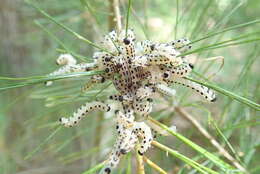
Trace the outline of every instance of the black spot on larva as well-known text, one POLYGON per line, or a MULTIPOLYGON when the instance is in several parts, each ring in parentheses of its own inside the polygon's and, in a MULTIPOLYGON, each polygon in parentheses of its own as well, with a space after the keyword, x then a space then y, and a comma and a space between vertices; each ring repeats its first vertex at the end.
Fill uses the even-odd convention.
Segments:
POLYGON ((104 83, 105 82, 105 78, 103 76, 101 79, 101 83, 104 83))
POLYGON ((105 60, 107 62, 109 62, 111 59, 112 58, 106 57, 105 60))
POLYGON ((106 168, 104 171, 108 174, 112 173, 111 172, 111 169, 110 168, 106 168))
POLYGON ((115 110, 115 114, 118 114, 119 112, 119 110, 115 110))
POLYGON ((59 118, 59 122, 62 122, 62 118, 59 118))
POLYGON ((189 66, 192 70, 194 67, 194 65, 190 64, 189 65, 189 66))
POLYGON ((150 46, 150 49, 153 51, 155 49, 155 45, 154 44, 150 46))
POLYGON ((121 68, 122 66, 122 64, 116 64, 116 68, 121 68))
POLYGON ((109 68, 106 68, 105 71, 107 73, 110 71, 109 68))
POLYGON ((118 101, 123 101, 123 96, 120 95, 118 99, 120 100, 118 101))
POLYGON ((112 107, 108 106, 107 112, 111 110, 111 108, 112 107))
POLYGON ((138 154, 142 156, 143 156, 143 152, 142 154, 138 149, 138 154))
POLYGON ((215 102, 217 100, 216 96, 215 98, 211 100, 211 102, 215 102))
POLYGON ((168 73, 164 73, 163 76, 164 78, 168 78, 169 74, 168 73))
POLYGON ((122 41, 127 45, 131 44, 130 43, 130 41, 126 38, 122 41))
POLYGON ((126 149, 122 149, 121 148, 120 153, 124 155, 125 154, 127 153, 126 149))
POLYGON ((153 102, 153 99, 152 98, 148 98, 147 101, 149 102, 153 102))

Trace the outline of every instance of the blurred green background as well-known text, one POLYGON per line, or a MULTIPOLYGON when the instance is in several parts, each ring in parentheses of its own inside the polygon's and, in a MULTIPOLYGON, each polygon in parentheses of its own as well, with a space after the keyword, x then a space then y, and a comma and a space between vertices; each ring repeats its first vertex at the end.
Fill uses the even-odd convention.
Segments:
MULTIPOLYGON (((81 86, 88 78, 57 81, 53 86, 47 88, 42 84, 26 87, 2 91, 0 93, 0 173, 9 174, 16 173, 23 174, 80 173, 105 159, 114 142, 114 123, 112 118, 113 114, 93 113, 77 127, 69 129, 63 129, 50 138, 47 138, 56 130, 53 125, 61 115, 68 116, 83 103, 97 98, 104 100, 107 94, 115 91, 111 85, 99 94, 99 90, 106 87, 107 83, 79 96, 81 86), (25 158, 29 153, 29 159, 25 158)), ((173 86, 177 92, 176 97, 158 99, 154 107, 152 116, 167 125, 176 125, 179 132, 211 152, 218 152, 210 143, 193 125, 177 112, 173 111, 175 106, 184 108, 229 152, 233 154, 227 144, 210 122, 209 118, 213 118, 220 129, 234 149, 241 162, 248 171, 255 174, 260 173, 260 162, 259 112, 219 94, 217 102, 212 104, 207 103, 201 98, 189 90, 178 86, 173 86)), ((56 50, 61 47, 54 39, 35 24, 35 19, 39 22, 56 36, 71 50, 86 57, 91 57, 95 49, 79 40, 45 18, 32 7, 20 0, 2 0, 0 7, 0 76, 19 77, 42 75, 48 74, 59 67, 54 63, 60 52, 56 50)), ((195 70, 207 77, 214 72, 218 72, 210 81, 237 94, 259 103, 260 99, 259 86, 259 41, 235 46, 228 46, 190 55, 190 59, 195 62, 195 70), (218 73, 222 61, 203 61, 208 57, 224 56, 224 65, 218 73)), ((260 15, 260 0, 202 0, 198 1, 188 0, 179 2, 179 18, 177 30, 177 38, 186 37, 193 40, 203 37, 206 33, 218 31, 228 27, 258 19, 260 15)), ((43 1, 34 1, 47 12, 64 24, 94 42, 98 42, 102 36, 110 30, 109 17, 111 13, 109 0, 88 0, 90 5, 101 24, 99 26, 93 16, 79 0, 45 0, 43 1)), ((138 40, 144 40, 147 35, 151 40, 164 41, 170 41, 175 39, 176 14, 177 10, 176 1, 172 0, 133 0, 133 7, 130 18, 130 27, 136 31, 138 40)), ((169 173, 198 173, 177 158, 165 157, 165 153, 153 148, 146 155, 169 173)), ((260 24, 255 24, 216 36, 193 45, 193 49, 254 32, 260 32, 260 24)), ((159 141, 208 166, 214 168, 211 163, 173 137, 160 137, 159 141)), ((128 2, 121 0, 120 7, 124 22, 128 2)), ((114 173, 124 173, 126 160, 123 160, 114 173)), ((0 79, 0 87, 10 83, 0 79)), ((157 173, 147 166, 146 166, 147 173, 157 173)), ((250 38, 260 38, 260 33, 255 33, 250 38)), ((135 173, 135 163, 133 157, 133 173, 135 173)))

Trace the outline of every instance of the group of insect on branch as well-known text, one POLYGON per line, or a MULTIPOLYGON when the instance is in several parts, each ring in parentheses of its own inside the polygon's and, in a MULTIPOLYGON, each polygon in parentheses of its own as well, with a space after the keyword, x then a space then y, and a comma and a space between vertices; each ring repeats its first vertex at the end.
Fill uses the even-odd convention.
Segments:
MULTIPOLYGON (((119 109, 111 109, 110 104, 98 101, 87 103, 79 108, 71 117, 64 117, 60 118, 60 123, 66 127, 71 127, 77 125, 90 111, 100 110, 106 112, 114 110, 116 122, 117 138, 113 148, 106 162, 105 166, 102 170, 106 173, 111 173, 111 169, 117 166, 121 157, 131 151, 138 144, 138 152, 141 156, 148 150, 154 137, 155 132, 163 132, 160 128, 146 119, 152 111, 153 105, 153 97, 158 93, 169 96, 173 96, 173 91, 169 86, 173 84, 179 84, 192 89, 201 95, 207 100, 213 102, 216 100, 214 92, 208 88, 199 84, 189 81, 184 78, 192 71, 193 65, 188 62, 187 57, 179 56, 191 48, 190 41, 186 39, 182 39, 171 41, 167 43, 159 43, 148 40, 137 42, 133 30, 130 29, 119 32, 113 31, 106 35, 100 43, 101 51, 98 51, 93 54, 93 63, 81 63, 77 64, 76 60, 70 55, 66 54, 60 56, 57 60, 57 64, 63 66, 49 75, 59 75, 74 72, 83 72, 95 70, 100 70, 105 72, 102 74, 92 76, 90 80, 83 86, 82 90, 86 91, 91 88, 93 84, 103 83, 111 80, 118 93, 107 98, 116 102, 120 105, 119 109), (137 115, 141 119, 137 119, 137 115)), ((46 85, 52 85, 51 80, 46 85)))

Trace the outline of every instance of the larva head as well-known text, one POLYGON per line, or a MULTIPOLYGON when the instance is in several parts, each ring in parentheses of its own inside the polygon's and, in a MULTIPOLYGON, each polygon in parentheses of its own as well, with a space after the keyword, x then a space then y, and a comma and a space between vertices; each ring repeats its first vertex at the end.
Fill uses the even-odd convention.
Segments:
POLYGON ((183 38, 176 41, 178 42, 175 42, 175 47, 180 48, 186 45, 189 45, 190 43, 190 42, 187 38, 183 38))
POLYGON ((118 38, 119 42, 125 45, 128 45, 134 42, 135 40, 135 33, 134 35, 133 29, 128 29, 127 32, 127 36, 126 34, 126 30, 124 30, 120 33, 118 38))
POLYGON ((180 52, 174 49, 175 48, 168 44, 156 44, 154 45, 154 49, 153 53, 157 54, 165 58, 167 58, 167 62, 171 63, 169 64, 173 66, 178 66, 182 64, 183 62, 182 58, 177 56, 181 55, 180 54, 180 52))
POLYGON ((153 43, 153 42, 149 40, 145 40, 145 41, 138 42, 136 45, 136 54, 139 55, 150 54, 155 48, 155 43, 153 43))
POLYGON ((56 61, 57 64, 60 65, 75 65, 77 62, 75 58, 70 54, 61 54, 56 61))
POLYGON ((104 171, 106 174, 110 174, 111 173, 111 169, 108 167, 104 169, 104 171))
POLYGON ((117 45, 118 41, 118 36, 115 30, 112 31, 108 34, 104 36, 103 40, 101 42, 101 46, 106 49, 113 53, 117 51, 116 45, 117 47, 118 43, 117 45))

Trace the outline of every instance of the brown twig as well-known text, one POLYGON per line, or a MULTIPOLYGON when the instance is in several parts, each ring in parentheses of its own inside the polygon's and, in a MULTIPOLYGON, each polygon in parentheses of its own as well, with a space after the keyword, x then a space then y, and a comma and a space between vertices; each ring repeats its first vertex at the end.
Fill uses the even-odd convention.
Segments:
MULTIPOLYGON (((112 14, 107 17, 109 18, 108 21, 109 21, 108 24, 109 30, 111 30, 117 27, 117 30, 120 31, 122 26, 121 21, 119 6, 119 0, 109 0, 109 9, 110 13, 112 14)), ((96 136, 94 143, 95 146, 99 146, 100 144, 100 136, 102 133, 102 128, 103 128, 101 124, 98 124, 97 128, 96 126, 96 131, 95 131, 98 136, 96 136)), ((101 123, 104 119, 104 115, 103 114, 99 117, 97 117, 97 123, 101 123)))
POLYGON ((119 5, 119 0, 109 0, 109 4, 110 12, 112 12, 112 15, 109 16, 109 28, 110 30, 115 28, 116 27, 118 33, 120 32, 122 28, 121 15, 119 5))
POLYGON ((227 159, 235 166, 240 170, 246 173, 248 173, 244 167, 240 165, 238 161, 225 150, 214 138, 206 129, 204 129, 202 125, 191 115, 186 111, 183 109, 179 107, 176 107, 175 110, 182 116, 190 122, 198 129, 200 133, 206 137, 210 142, 219 152, 222 155, 227 159))
POLYGON ((151 167, 157 171, 158 173, 163 174, 167 174, 167 172, 165 171, 152 161, 145 156, 143 156, 143 158, 144 162, 145 162, 151 167))

